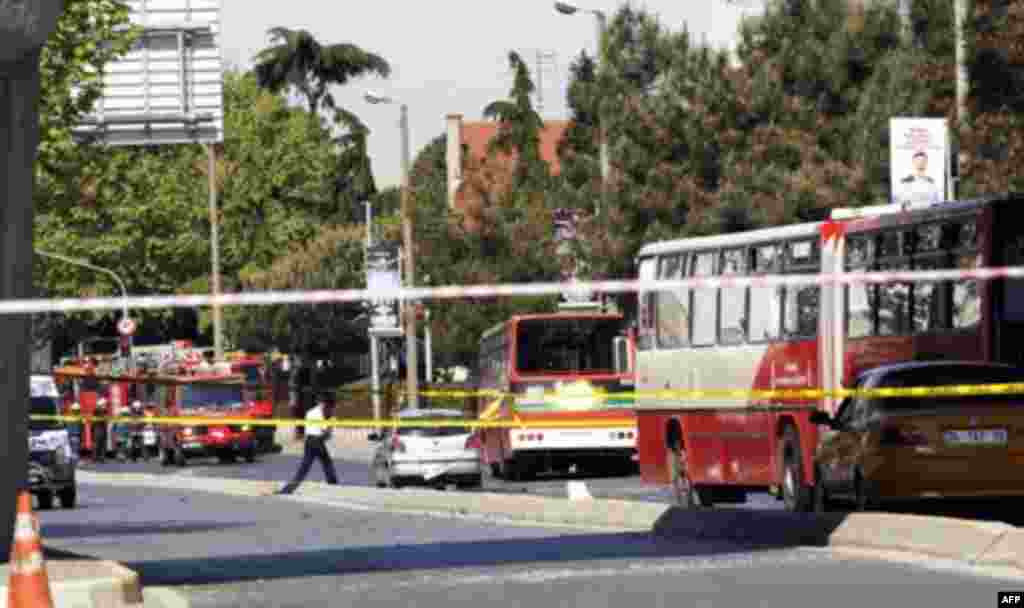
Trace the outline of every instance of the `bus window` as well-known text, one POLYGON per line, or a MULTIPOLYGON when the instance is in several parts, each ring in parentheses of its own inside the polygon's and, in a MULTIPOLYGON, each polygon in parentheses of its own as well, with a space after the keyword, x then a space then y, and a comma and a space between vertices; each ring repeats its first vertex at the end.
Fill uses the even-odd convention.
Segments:
MULTIPOLYGON (((820 289, 813 284, 785 288, 784 299, 783 330, 787 338, 810 338, 817 335, 817 329, 820 289)), ((794 242, 788 245, 785 272, 791 274, 812 274, 820 271, 817 265, 819 253, 816 240, 794 242)))
POLYGON ((620 321, 612 319, 537 319, 520 321, 518 325, 516 365, 519 372, 526 373, 614 373, 613 343, 621 328, 620 321))
MULTIPOLYGON (((878 329, 878 334, 883 336, 902 335, 909 333, 908 321, 910 294, 910 285, 903 283, 890 283, 877 285, 878 329)), ((887 271, 892 272, 908 270, 909 261, 894 261, 879 264, 878 269, 883 272, 887 271)))
MULTIPOLYGON (((690 323, 689 312, 689 288, 656 292, 655 297, 656 306, 655 311, 658 348, 677 348, 689 345, 689 327, 690 323)), ((670 280, 682 278, 685 258, 684 254, 663 257, 658 279, 670 280)))
MULTIPOLYGON (((749 327, 748 339, 752 342, 764 342, 778 339, 780 333, 782 288, 775 286, 769 286, 765 287, 754 286, 750 287, 749 327)), ((753 267, 750 274, 759 274, 764 275, 777 273, 781 266, 780 262, 779 247, 775 245, 760 246, 754 250, 752 256, 753 267)))
MULTIPOLYGON (((874 302, 876 286, 864 283, 851 284, 846 287, 847 327, 847 335, 852 338, 868 337, 874 333, 874 302)), ((865 272, 869 270, 873 259, 874 239, 866 235, 851 235, 847 241, 846 271, 851 272, 865 272)))
MULTIPOLYGON (((654 348, 654 334, 655 314, 654 303, 656 293, 649 291, 640 291, 638 312, 639 318, 637 342, 637 350, 650 350, 654 348)), ((643 281, 655 279, 657 275, 657 258, 649 257, 641 260, 639 264, 639 280, 643 281)))
MULTIPOLYGON (((912 287, 913 299, 911 313, 911 320, 912 330, 915 334, 930 333, 948 328, 946 308, 943 295, 948 293, 948 288, 941 283, 929 282, 917 282, 912 287)), ((913 269, 918 270, 936 270, 942 267, 941 261, 933 256, 922 259, 915 259, 913 269)))
MULTIPOLYGON (((716 339, 717 315, 716 297, 717 288, 694 288, 693 293, 693 303, 692 310, 693 322, 692 343, 696 346, 714 345, 716 339)), ((713 276, 715 271, 715 252, 705 252, 694 256, 692 277, 713 276)))
MULTIPOLYGON (((720 311, 719 344, 738 344, 743 342, 746 334, 746 287, 725 287, 720 289, 720 311)), ((741 249, 723 250, 721 260, 721 276, 741 276, 746 275, 745 250, 741 249)))
MULTIPOLYGON (((979 282, 973 279, 955 280, 953 287, 953 303, 952 320, 954 329, 961 329, 972 328, 980 322, 981 314, 981 306, 979 282)), ((976 253, 958 255, 958 268, 964 270, 981 268, 981 255, 976 253)))

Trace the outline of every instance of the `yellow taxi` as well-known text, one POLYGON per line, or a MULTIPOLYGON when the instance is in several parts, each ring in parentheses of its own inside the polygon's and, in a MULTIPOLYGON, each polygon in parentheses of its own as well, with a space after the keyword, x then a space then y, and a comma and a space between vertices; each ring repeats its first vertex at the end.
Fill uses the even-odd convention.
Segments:
MULTIPOLYGON (((815 459, 814 510, 825 511, 836 501, 852 502, 858 510, 868 509, 885 500, 898 499, 999 497, 1024 495, 1024 394, 944 397, 849 397, 842 402, 834 418, 822 411, 812 413, 811 422, 823 426, 815 459)), ((887 365, 861 374, 854 388, 869 389, 891 387, 948 386, 1017 383, 1024 382, 1024 369, 993 363, 934 361, 887 365)))

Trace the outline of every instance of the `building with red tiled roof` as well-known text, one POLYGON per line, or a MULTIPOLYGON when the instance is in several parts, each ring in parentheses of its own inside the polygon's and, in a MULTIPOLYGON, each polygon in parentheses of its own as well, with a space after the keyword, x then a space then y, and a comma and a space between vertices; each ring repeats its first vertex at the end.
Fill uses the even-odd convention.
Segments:
MULTIPOLYGON (((447 155, 449 207, 462 208, 464 201, 464 194, 461 187, 471 176, 463 173, 482 170, 485 165, 490 172, 501 171, 511 174, 514 155, 497 152, 490 157, 488 146, 498 132, 499 124, 491 121, 475 121, 463 122, 462 115, 455 114, 447 116, 447 155)), ((548 163, 552 175, 558 175, 561 169, 557 151, 558 146, 569 126, 569 121, 545 121, 544 127, 540 133, 540 157, 548 163)))

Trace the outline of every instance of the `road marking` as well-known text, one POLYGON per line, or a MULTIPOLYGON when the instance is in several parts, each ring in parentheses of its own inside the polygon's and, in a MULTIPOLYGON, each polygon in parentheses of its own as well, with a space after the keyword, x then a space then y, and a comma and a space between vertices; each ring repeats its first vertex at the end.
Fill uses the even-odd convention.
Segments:
MULTIPOLYGON (((709 557, 639 557, 630 559, 643 560, 614 567, 570 569, 560 564, 556 567, 472 575, 422 575, 406 581, 392 581, 388 583, 390 588, 400 587, 411 588, 432 584, 442 587, 453 587, 471 585, 499 585, 507 583, 543 584, 578 579, 609 578, 613 577, 695 573, 726 569, 751 568, 782 565, 835 562, 834 558, 826 553, 808 552, 800 548, 784 552, 766 552, 755 555, 740 555, 734 554, 709 557)), ((363 592, 379 589, 379 582, 368 582, 340 586, 338 591, 363 592)), ((716 591, 718 584, 714 583, 716 591)))

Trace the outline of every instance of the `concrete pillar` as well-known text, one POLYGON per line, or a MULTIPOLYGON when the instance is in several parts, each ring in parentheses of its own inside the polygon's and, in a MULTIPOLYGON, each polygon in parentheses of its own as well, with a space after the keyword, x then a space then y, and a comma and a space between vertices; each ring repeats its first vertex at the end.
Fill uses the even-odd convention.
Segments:
MULTIPOLYGON (((27 298, 33 296, 33 170, 38 144, 39 58, 40 48, 54 28, 63 6, 63 0, 0 0, 0 151, 0 257, 0 300, 27 298)), ((29 315, 1 315, 0 334, 6 337, 0 344, 0 403, 6 423, 0 435, 0 560, 5 563, 9 560, 13 530, 16 491, 25 483, 27 471, 27 397, 29 393, 30 319, 29 315)))
POLYGON ((462 114, 449 114, 446 118, 446 153, 448 200, 449 208, 454 208, 457 194, 462 178, 462 114))

